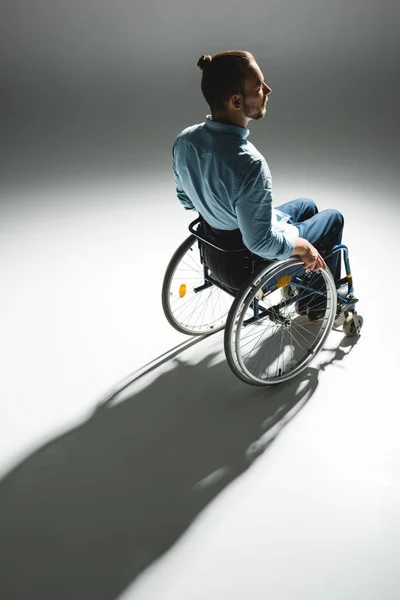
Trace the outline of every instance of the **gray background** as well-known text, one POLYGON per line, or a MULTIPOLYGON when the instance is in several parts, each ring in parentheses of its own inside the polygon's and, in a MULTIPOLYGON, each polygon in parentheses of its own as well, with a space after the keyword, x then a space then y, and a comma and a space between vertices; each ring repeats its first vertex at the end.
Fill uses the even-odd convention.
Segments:
POLYGON ((246 598, 265 589, 271 598, 303 598, 383 600, 398 598, 399 507, 398 364, 398 324, 391 299, 400 295, 395 263, 398 244, 398 78, 399 68, 398 1, 340 0, 278 0, 274 2, 136 2, 80 0, 4 0, 0 5, 0 151, 0 308, 2 400, 0 407, 0 598, 6 600, 113 600, 154 560, 170 549, 209 503, 215 519, 200 521, 199 539, 193 532, 166 559, 167 577, 148 571, 150 593, 127 590, 130 598, 215 598, 215 588, 227 591, 218 597, 246 598), (272 90, 265 120, 250 123, 250 139, 267 158, 277 185, 343 210, 355 287, 365 324, 356 346, 335 342, 320 354, 321 368, 311 367, 303 380, 269 393, 243 385, 218 358, 224 349, 221 336, 177 350, 182 337, 170 327, 161 309, 160 291, 168 260, 187 234, 186 221, 193 218, 179 206, 172 183, 171 148, 176 134, 188 125, 202 121, 208 111, 200 90, 199 55, 237 47, 253 51, 272 90), (128 391, 123 402, 96 407, 98 398, 136 369, 156 360, 162 365, 128 391), (243 455, 255 440, 271 440, 283 430, 284 437, 244 484, 238 478, 249 466, 243 455), (188 494, 194 484, 228 467, 222 478, 196 495, 188 494), (392 210, 382 227, 380 209, 389 200, 392 210), (304 412, 286 425, 305 401, 304 412), (383 312, 381 286, 388 301, 383 312), (192 592, 197 575, 201 584, 192 592))
POLYGON ((253 52, 272 90, 268 114, 262 122, 250 123, 251 140, 266 157, 274 175, 326 175, 334 187, 346 173, 370 185, 394 187, 399 156, 398 132, 399 52, 398 2, 394 0, 270 0, 186 2, 182 0, 157 1, 99 0, 2 0, 0 17, 2 125, 2 186, 42 184, 110 173, 110 177, 122 172, 134 178, 168 181, 170 176, 170 151, 175 135, 186 126, 203 121, 209 110, 200 92, 200 72, 196 65, 199 55, 236 47, 253 52))

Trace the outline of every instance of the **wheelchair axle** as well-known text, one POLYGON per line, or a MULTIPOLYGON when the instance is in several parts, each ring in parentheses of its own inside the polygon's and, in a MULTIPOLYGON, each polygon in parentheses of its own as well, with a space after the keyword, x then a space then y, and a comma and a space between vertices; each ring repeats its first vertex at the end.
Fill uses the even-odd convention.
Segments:
POLYGON ((284 316, 277 310, 273 308, 270 311, 269 317, 271 321, 277 324, 282 325, 283 325, 283 327, 287 329, 290 327, 291 323, 292 322, 290 318, 284 316))

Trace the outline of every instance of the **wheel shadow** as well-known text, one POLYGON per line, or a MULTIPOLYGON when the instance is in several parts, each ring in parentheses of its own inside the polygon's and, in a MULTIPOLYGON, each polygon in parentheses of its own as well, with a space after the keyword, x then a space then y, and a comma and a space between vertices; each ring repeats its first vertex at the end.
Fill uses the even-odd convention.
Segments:
MULTIPOLYGON (((192 343, 168 360, 163 357, 144 378, 123 385, 123 395, 117 390, 101 403, 86 421, 41 447, 4 477, 0 484, 0 598, 23 600, 112 600, 122 593, 145 568, 169 549, 213 498, 251 465, 252 461, 272 443, 282 429, 311 397, 318 386, 318 369, 310 368, 294 380, 271 389, 251 387, 235 378, 224 361, 216 363, 214 354, 191 365, 187 356, 193 350, 192 343)), ((324 363, 324 369, 333 362, 343 360, 348 350, 340 346, 324 363)))

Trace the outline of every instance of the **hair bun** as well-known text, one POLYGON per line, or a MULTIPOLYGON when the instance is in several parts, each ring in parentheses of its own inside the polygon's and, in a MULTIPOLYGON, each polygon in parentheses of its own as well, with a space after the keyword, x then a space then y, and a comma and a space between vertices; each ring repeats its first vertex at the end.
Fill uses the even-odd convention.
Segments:
POLYGON ((198 61, 197 66, 203 71, 204 67, 205 69, 206 64, 209 64, 212 60, 212 56, 210 55, 202 55, 198 61))

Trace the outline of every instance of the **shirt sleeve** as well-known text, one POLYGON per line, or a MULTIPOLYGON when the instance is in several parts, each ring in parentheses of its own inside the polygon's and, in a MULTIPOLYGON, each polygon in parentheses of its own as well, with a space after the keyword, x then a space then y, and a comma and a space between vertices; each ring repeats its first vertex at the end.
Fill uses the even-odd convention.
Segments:
POLYGON ((191 201, 183 189, 181 180, 177 171, 175 160, 175 147, 176 141, 173 146, 172 155, 172 160, 173 172, 176 189, 177 196, 179 200, 183 206, 186 210, 194 210, 194 207, 191 201))
POLYGON ((282 260, 288 258, 294 250, 294 243, 293 236, 287 235, 273 226, 272 219, 272 178, 267 163, 261 160, 257 160, 250 164, 243 174, 237 197, 234 205, 239 228, 241 232, 244 244, 254 253, 267 260, 277 259, 282 260))

